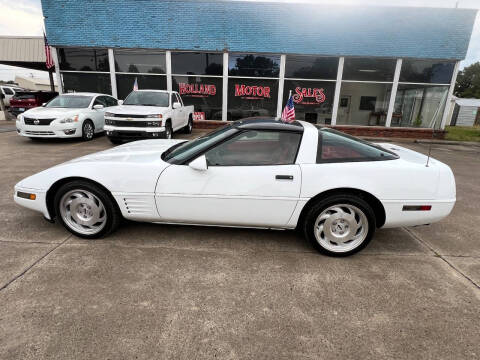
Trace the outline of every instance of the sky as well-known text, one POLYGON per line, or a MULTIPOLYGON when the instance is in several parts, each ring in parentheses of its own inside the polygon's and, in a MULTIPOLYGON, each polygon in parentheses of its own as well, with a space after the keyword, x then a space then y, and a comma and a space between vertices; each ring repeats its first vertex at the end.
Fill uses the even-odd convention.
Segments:
MULTIPOLYGON (((0 36, 5 35, 31 36, 32 35, 41 36, 43 32, 43 18, 40 0, 0 0, 0 36)), ((392 6, 433 7, 446 7, 473 8, 480 9, 480 0, 261 0, 268 1, 304 2, 322 4, 341 4, 353 6, 373 5, 392 6)), ((477 15, 466 59, 462 62, 460 67, 462 68, 480 60, 480 15, 477 15)), ((27 76, 33 75, 37 77, 48 78, 48 73, 34 70, 17 68, 0 64, 0 80, 13 80, 16 74, 27 76)))

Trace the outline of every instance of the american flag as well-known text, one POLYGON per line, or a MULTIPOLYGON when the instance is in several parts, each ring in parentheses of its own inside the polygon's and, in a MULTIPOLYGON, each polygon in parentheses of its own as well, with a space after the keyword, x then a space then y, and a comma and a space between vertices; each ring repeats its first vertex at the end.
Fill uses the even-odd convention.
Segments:
POLYGON ((52 57, 51 54, 50 45, 49 47, 48 42, 45 33, 44 34, 44 44, 45 48, 46 64, 47 69, 49 69, 53 67, 54 66, 54 62, 52 57))
POLYGON ((295 111, 293 99, 293 97, 290 93, 290 96, 284 109, 281 116, 281 120, 288 123, 295 121, 295 111))
POLYGON ((133 87, 133 91, 137 91, 138 89, 138 85, 137 78, 136 76, 133 87))

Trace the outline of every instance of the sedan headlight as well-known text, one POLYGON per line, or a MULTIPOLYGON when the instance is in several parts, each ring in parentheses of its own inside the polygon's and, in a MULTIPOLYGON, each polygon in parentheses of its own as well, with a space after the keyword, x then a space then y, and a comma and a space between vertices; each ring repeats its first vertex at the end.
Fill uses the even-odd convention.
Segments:
POLYGON ((150 114, 145 117, 147 118, 157 118, 162 119, 162 114, 150 114))
POLYGON ((17 116, 17 120, 21 122, 23 122, 23 116, 24 115, 20 114, 18 115, 17 116))
POLYGON ((75 116, 68 117, 60 120, 59 122, 62 123, 69 123, 78 122, 78 118, 79 116, 77 115, 73 115, 75 116))
POLYGON ((106 117, 114 117, 114 114, 110 112, 105 112, 104 115, 106 117))
POLYGON ((147 126, 150 127, 160 127, 162 122, 160 121, 149 121, 148 123, 147 121, 147 126))

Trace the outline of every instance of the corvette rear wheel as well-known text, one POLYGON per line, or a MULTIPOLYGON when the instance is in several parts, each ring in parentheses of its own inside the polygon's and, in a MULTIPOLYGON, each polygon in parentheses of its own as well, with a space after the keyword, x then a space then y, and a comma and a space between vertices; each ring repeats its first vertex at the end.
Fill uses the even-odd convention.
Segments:
POLYGON ((116 203, 102 188, 90 182, 78 180, 64 185, 57 191, 54 201, 57 217, 68 231, 77 236, 85 238, 98 238, 106 235, 115 230, 119 225, 121 218, 121 214, 116 203))
POLYGON ((360 197, 352 195, 333 195, 322 200, 315 204, 308 212, 306 216, 303 229, 306 237, 318 251, 327 255, 334 256, 347 256, 355 253, 361 250, 369 243, 373 236, 376 225, 374 212, 369 204, 360 197))

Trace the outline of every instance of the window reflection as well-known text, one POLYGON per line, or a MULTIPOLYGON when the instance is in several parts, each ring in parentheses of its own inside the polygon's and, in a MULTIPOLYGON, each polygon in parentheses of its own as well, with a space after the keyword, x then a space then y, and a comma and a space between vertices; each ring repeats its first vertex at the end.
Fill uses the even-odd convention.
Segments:
POLYGON ((223 73, 223 54, 219 53, 210 53, 188 52, 181 52, 175 53, 175 52, 171 54, 172 66, 172 73, 175 74, 200 75, 217 75, 221 76, 223 73))
POLYGON ((59 66, 61 70, 93 71, 102 71, 109 72, 109 62, 107 49, 71 48, 62 48, 58 50, 59 66))
POLYGON ((429 83, 449 84, 453 74, 455 63, 453 62, 441 62, 434 60, 403 60, 400 75, 400 82, 429 83))
POLYGON ((264 77, 279 77, 280 55, 265 55, 243 54, 229 54, 229 75, 234 76, 264 77))
POLYGON ((149 50, 115 50, 115 67, 117 72, 141 73, 145 73, 166 74, 166 57, 165 52, 149 50))
POLYGON ((338 67, 338 58, 334 57, 299 56, 291 55, 287 55, 285 67, 285 78, 292 78, 315 79, 336 79, 338 67))
POLYGON ((368 81, 393 81, 396 64, 396 59, 386 59, 364 58, 345 58, 344 64, 343 75, 342 79, 345 80, 368 81))

